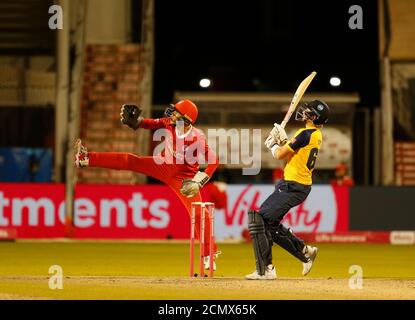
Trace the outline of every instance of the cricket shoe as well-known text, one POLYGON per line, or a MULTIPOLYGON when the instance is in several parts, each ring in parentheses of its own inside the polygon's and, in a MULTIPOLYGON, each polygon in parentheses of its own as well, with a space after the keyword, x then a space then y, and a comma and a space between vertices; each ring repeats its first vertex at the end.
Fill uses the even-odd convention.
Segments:
POLYGON ((74 161, 75 166, 79 168, 82 167, 87 167, 89 164, 89 159, 88 155, 87 148, 82 145, 81 139, 77 139, 75 143, 74 150, 75 148, 75 163, 74 161))
POLYGON ((253 273, 252 273, 245 276, 246 279, 249 280, 273 280, 277 278, 276 274, 276 270, 274 266, 272 265, 268 265, 265 270, 265 274, 263 275, 259 275, 256 269, 253 273))
MULTIPOLYGON (((205 270, 209 270, 210 268, 210 256, 205 256, 204 259, 204 268, 205 270)), ((213 266, 213 270, 216 271, 216 263, 215 261, 221 253, 221 251, 217 251, 213 256, 214 257, 213 266)))
POLYGON ((308 259, 308 262, 304 263, 303 264, 303 269, 302 273, 304 277, 306 275, 310 272, 313 265, 314 261, 316 258, 318 252, 318 248, 307 245, 305 249, 306 250, 305 255, 308 259))

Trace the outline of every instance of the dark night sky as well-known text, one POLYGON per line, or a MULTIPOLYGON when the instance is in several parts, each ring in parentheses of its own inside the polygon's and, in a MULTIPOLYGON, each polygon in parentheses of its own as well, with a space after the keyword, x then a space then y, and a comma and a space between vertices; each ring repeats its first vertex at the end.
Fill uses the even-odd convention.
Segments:
POLYGON ((196 1, 164 1, 156 1, 155 31, 156 37, 156 58, 154 96, 154 103, 159 104, 171 103, 174 90, 203 91, 197 84, 202 77, 210 77, 213 81, 213 86, 209 91, 239 91, 292 92, 303 78, 315 69, 318 73, 309 91, 335 92, 328 84, 330 76, 337 75, 342 79, 342 86, 336 91, 349 92, 359 92, 364 106, 375 106, 379 104, 379 93, 377 5, 375 0, 357 1, 342 0, 330 1, 294 1, 266 0, 245 2, 224 0, 196 1), (363 30, 351 30, 348 25, 349 17, 348 8, 354 4, 362 5, 363 13, 363 30))

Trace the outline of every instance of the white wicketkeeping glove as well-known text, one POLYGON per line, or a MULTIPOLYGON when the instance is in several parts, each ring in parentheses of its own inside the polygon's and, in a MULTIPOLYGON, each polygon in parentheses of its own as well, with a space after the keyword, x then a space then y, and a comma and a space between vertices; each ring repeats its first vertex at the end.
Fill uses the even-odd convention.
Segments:
POLYGON ((276 123, 274 123, 274 127, 271 131, 270 134, 274 139, 279 146, 283 146, 288 140, 287 134, 282 126, 276 123))
POLYGON ((181 194, 182 194, 188 198, 191 198, 197 195, 202 187, 207 183, 210 178, 206 173, 200 171, 196 173, 192 180, 188 179, 184 179, 182 183, 182 186, 180 190, 181 194))

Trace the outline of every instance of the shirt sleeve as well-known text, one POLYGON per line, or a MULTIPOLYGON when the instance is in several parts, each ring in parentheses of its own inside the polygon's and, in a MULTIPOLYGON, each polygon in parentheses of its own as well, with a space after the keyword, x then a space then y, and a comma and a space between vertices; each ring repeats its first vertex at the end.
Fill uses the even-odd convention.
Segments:
POLYGON ((207 165, 204 171, 207 175, 211 178, 215 171, 219 165, 219 159, 216 154, 216 152, 211 149, 208 145, 205 137, 203 133, 201 133, 198 129, 194 128, 197 133, 193 140, 198 143, 197 148, 199 155, 197 155, 199 161, 199 165, 207 165))
POLYGON ((204 172, 211 178, 213 174, 217 168, 219 164, 219 160, 215 152, 205 143, 205 158, 208 164, 204 172))
POLYGON ((217 168, 219 164, 219 160, 215 152, 208 145, 206 140, 203 135, 202 135, 197 138, 198 140, 199 145, 200 143, 198 150, 202 150, 203 154, 199 159, 201 160, 200 165, 202 162, 207 165, 204 171, 207 175, 211 178, 213 174, 217 168))
POLYGON ((295 135, 288 144, 288 145, 293 151, 297 151, 299 149, 308 145, 310 141, 311 135, 315 130, 304 130, 300 132, 301 133, 295 135))
POLYGON ((170 121, 170 119, 168 118, 164 118, 154 119, 146 118, 141 121, 139 128, 148 129, 154 129, 165 128, 169 125, 170 121))

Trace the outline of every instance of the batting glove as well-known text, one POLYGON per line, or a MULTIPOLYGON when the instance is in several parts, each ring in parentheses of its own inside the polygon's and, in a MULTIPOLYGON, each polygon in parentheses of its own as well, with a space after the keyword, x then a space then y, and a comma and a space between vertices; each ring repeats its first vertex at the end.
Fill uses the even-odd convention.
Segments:
POLYGON ((270 134, 266 140, 265 139, 265 144, 267 148, 271 151, 273 157, 275 158, 275 154, 276 150, 281 148, 275 140, 273 136, 271 135, 270 134))
POLYGON ((270 134, 274 139, 279 146, 283 146, 288 140, 287 134, 282 126, 276 123, 274 123, 274 127, 271 131, 270 134))

